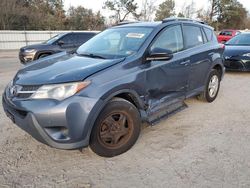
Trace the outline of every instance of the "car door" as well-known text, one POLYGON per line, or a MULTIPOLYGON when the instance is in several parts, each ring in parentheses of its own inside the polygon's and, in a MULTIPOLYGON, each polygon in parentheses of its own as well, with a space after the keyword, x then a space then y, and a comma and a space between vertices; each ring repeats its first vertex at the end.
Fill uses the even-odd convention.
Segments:
POLYGON ((210 55, 211 51, 209 51, 209 45, 205 45, 207 40, 203 31, 201 27, 196 25, 188 24, 184 24, 183 27, 184 42, 186 51, 189 54, 190 58, 190 73, 188 78, 189 82, 188 83, 189 87, 188 88, 189 92, 191 92, 204 86, 206 79, 207 73, 210 68, 211 64, 210 55))
POLYGON ((59 44, 61 49, 68 51, 71 51, 75 49, 75 40, 74 33, 70 33, 68 34, 67 34, 64 36, 59 40, 61 43, 62 44, 59 44))
POLYGON ((174 98, 181 97, 185 95, 186 90, 187 86, 188 74, 188 69, 189 59, 186 58, 187 54, 183 51, 184 47, 182 31, 182 28, 180 24, 166 27, 164 30, 159 33, 155 40, 150 47, 149 51, 151 51, 155 48, 161 48, 171 50, 173 54, 173 59, 165 61, 154 60, 150 62, 146 63, 147 68, 146 69, 146 75, 145 86, 147 90, 147 97, 149 101, 159 100, 160 99, 165 102, 174 98))

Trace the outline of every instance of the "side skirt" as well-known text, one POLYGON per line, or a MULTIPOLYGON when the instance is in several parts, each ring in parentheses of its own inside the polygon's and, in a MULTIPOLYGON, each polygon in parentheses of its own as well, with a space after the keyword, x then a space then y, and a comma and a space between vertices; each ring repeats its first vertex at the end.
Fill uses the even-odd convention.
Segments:
POLYGON ((146 121, 153 126, 154 125, 155 125, 160 121, 169 117, 186 108, 187 108, 187 106, 184 102, 184 99, 182 98, 179 98, 163 103, 160 104, 151 109, 148 109, 146 112, 148 117, 146 121))
POLYGON ((201 86, 203 87, 200 87, 191 91, 186 94, 186 99, 200 94, 201 93, 205 90, 205 86, 201 86))

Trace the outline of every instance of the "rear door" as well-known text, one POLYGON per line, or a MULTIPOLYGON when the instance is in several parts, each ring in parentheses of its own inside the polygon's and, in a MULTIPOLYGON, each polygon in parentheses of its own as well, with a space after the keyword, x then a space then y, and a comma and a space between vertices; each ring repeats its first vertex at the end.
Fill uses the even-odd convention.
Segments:
POLYGON ((183 26, 184 42, 186 51, 189 55, 190 59, 190 72, 188 80, 189 80, 188 85, 189 85, 188 89, 190 93, 190 91, 202 89, 206 80, 207 73, 209 70, 211 66, 211 62, 210 58, 209 58, 212 52, 213 51, 209 51, 209 46, 211 45, 207 45, 208 40, 202 28, 202 27, 196 25, 190 24, 183 24, 183 26))

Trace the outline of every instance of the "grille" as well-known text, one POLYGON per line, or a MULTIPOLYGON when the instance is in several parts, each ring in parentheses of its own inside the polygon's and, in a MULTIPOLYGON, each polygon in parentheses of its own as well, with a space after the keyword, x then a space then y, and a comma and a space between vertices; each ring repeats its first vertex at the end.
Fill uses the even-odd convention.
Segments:
POLYGON ((246 61, 245 63, 245 67, 246 69, 250 69, 250 61, 246 61))
POLYGON ((35 92, 33 91, 37 91, 40 86, 36 86, 38 85, 34 86, 22 86, 22 88, 18 93, 16 97, 21 98, 28 98, 35 92))
POLYGON ((34 93, 20 93, 16 96, 19 98, 28 98, 34 93))
POLYGON ((36 86, 38 85, 34 86, 22 86, 22 87, 21 91, 34 91, 39 90, 37 89, 41 86, 36 86))
POLYGON ((236 70, 241 69, 243 68, 242 62, 238 60, 226 60, 225 62, 225 66, 231 69, 238 69, 236 70))

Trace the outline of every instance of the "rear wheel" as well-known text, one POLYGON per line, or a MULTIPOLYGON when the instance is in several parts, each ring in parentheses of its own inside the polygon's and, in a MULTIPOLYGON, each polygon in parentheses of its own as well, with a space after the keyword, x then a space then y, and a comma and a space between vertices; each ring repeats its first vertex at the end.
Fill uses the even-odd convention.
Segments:
POLYGON ((140 131, 140 126, 141 122, 139 113, 136 107, 130 102, 120 98, 115 98, 109 102, 104 108, 97 119, 93 128, 90 139, 90 146, 92 150, 96 153, 101 156, 108 157, 112 157, 123 153, 130 149, 134 144, 138 138, 140 131))
POLYGON ((220 75, 218 71, 214 69, 211 70, 213 71, 211 71, 207 81, 205 90, 199 96, 198 94, 198 99, 209 102, 209 103, 213 102, 216 98, 218 94, 220 86, 220 75))

